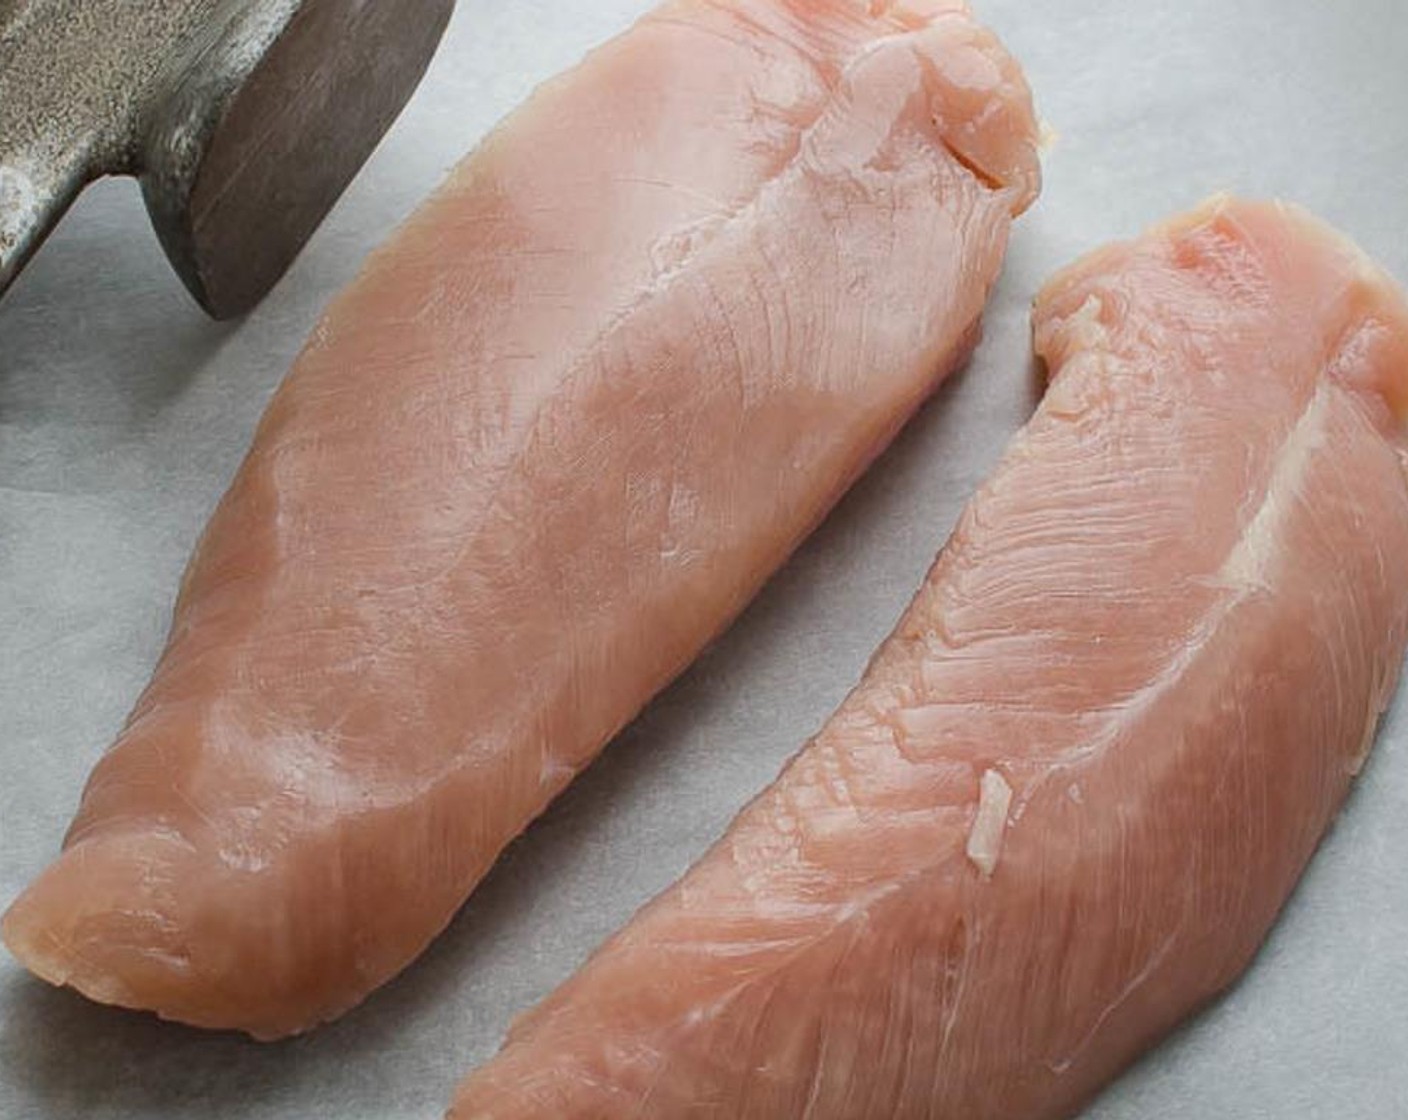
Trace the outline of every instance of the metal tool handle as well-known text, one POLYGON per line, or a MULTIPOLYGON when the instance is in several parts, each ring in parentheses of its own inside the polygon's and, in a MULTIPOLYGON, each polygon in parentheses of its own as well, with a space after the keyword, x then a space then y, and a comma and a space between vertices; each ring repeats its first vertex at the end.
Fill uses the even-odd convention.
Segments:
POLYGON ((97 175, 121 169, 141 84, 150 81, 160 60, 154 36, 179 34, 183 23, 199 20, 201 4, 187 0, 146 6, 125 4, 120 0, 0 0, 0 294, 8 287, 87 182, 97 175))
POLYGON ((23 150, 9 151, 0 146, 0 295, 8 288, 77 196, 83 185, 92 177, 91 154, 86 147, 58 151, 40 160, 23 150))

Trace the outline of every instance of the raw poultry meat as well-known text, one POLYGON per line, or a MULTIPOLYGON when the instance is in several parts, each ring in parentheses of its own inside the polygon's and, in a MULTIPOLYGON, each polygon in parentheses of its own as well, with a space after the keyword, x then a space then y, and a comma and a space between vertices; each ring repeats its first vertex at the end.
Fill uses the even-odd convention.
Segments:
POLYGON ((1399 290, 1346 241, 1290 207, 1219 199, 1134 241, 1099 252, 1054 279, 1037 301, 1036 343, 1052 378, 1043 404, 968 509, 909 610, 839 711, 705 857, 514 1028, 502 1053, 461 1086, 454 1120, 704 1120, 1054 1120, 1070 1116, 1133 1057, 1244 972, 1361 767, 1399 671, 1408 629, 1408 498, 1403 420, 1408 410, 1408 308, 1399 290))
POLYGON ((94 771, 61 857, 20 897, 3 922, 9 947, 37 975, 100 1000, 270 1039, 340 1015, 409 963, 444 926, 503 849, 629 719, 730 621, 971 346, 1012 222, 1038 191, 1035 121, 1025 80, 996 40, 954 0, 676 0, 545 87, 467 160, 336 301, 263 418, 251 452, 201 540, 184 582, 166 652, 119 740, 94 771))

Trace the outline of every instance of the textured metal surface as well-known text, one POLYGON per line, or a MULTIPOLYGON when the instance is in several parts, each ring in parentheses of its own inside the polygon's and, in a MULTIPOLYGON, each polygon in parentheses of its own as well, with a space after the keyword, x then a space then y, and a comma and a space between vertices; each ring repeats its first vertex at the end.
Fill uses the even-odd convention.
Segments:
POLYGON ((206 310, 220 319, 245 313, 273 286, 361 165, 414 89, 447 23, 454 0, 3 0, 0 4, 0 294, 6 290, 83 187, 100 174, 139 175, 158 235, 187 287, 206 310))

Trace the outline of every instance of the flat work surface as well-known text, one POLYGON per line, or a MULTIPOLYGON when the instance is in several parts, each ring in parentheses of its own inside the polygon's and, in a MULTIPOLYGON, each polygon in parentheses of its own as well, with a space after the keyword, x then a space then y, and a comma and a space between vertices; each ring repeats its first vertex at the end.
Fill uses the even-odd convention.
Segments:
MULTIPOLYGON (((1043 200, 1019 225, 976 362, 942 392, 734 629, 640 719, 503 860, 450 929, 410 971, 344 1020, 307 1038, 271 1047, 167 1025, 46 988, 0 957, 0 1120, 300 1120, 437 1118, 460 1074, 495 1050, 512 1015, 545 994, 629 914, 687 866, 839 702, 910 597, 968 495, 988 472, 1036 399, 1027 327, 1029 300, 1050 271, 1103 240, 1124 236, 1219 189, 1298 200, 1348 232, 1398 276, 1408 278, 1408 133, 1400 119, 1408 94, 1408 7, 1400 0, 1151 0, 1147 2, 974 0, 1025 64, 1042 113, 1059 135, 1043 200)), ((327 301, 364 257, 483 133, 536 85, 649 8, 646 1, 464 0, 421 92, 293 270, 256 314, 236 326, 211 325, 187 299, 156 245, 132 183, 92 188, 0 307, 0 906, 8 903, 56 851, 88 771, 145 683, 162 642, 178 579, 196 536, 243 454, 262 408, 327 301)), ((1408 745, 1405 701, 1388 718, 1374 761, 1248 981, 1126 1076, 1088 1114, 1090 1120, 1348 1120, 1408 1116, 1408 745)))

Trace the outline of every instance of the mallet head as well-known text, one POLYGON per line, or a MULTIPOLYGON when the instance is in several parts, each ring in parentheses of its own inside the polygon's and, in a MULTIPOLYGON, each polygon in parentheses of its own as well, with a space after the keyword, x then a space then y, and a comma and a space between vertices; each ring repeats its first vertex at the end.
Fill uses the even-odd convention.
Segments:
POLYGON ((279 279, 378 142, 419 82, 451 15, 452 0, 22 0, 0 0, 0 290, 2 294, 85 184, 104 173, 138 176, 158 235, 178 273, 200 304, 217 319, 238 316, 253 307, 279 279))

